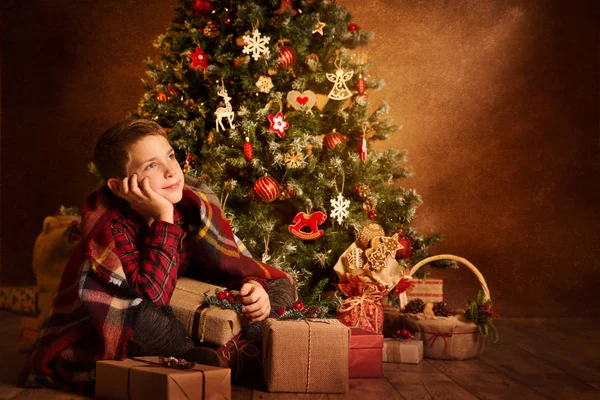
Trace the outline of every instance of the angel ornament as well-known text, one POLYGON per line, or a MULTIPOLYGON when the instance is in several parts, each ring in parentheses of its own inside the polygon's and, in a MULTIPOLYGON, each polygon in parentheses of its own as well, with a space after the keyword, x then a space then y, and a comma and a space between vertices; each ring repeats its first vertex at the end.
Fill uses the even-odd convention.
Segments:
POLYGON ((353 72, 352 70, 346 72, 342 69, 336 60, 335 66, 337 67, 335 74, 329 73, 326 74, 328 80, 334 83, 334 85, 328 96, 331 100, 343 100, 352 96, 351 91, 347 88, 346 82, 352 78, 353 72))

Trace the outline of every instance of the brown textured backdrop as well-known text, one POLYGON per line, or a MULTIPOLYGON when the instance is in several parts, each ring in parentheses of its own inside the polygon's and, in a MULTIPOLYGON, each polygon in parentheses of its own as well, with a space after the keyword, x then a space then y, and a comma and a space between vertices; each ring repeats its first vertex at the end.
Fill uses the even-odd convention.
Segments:
MULTIPOLYGON (((596 1, 575 2, 520 0, 423 1, 382 0, 339 0, 352 11, 360 28, 376 34, 367 51, 375 65, 370 74, 387 82, 382 91, 367 93, 376 102, 389 101, 395 121, 405 128, 391 140, 378 146, 407 149, 415 175, 402 183, 417 190, 425 203, 419 208, 415 226, 423 233, 440 231, 446 240, 431 251, 465 256, 481 269, 490 286, 493 298, 509 316, 599 315, 596 292, 600 284, 598 232, 600 195, 599 180, 598 6, 596 1)), ((142 93, 143 59, 156 53, 151 44, 169 23, 176 0, 115 0, 93 1, 5 0, 1 3, 2 21, 1 206, 1 283, 6 284, 33 282, 31 251, 45 215, 53 214, 61 204, 80 204, 96 182, 85 170, 95 136, 134 109, 142 93)), ((477 291, 476 279, 464 270, 443 273, 447 298, 455 307, 477 291)))

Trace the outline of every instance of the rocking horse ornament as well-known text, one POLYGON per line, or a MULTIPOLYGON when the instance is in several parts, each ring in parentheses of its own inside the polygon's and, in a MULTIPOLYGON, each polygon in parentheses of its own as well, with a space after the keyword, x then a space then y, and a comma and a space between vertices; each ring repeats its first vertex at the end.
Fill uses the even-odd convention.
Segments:
POLYGON ((219 97, 223 97, 224 103, 224 107, 220 107, 215 111, 216 119, 216 129, 218 133, 220 125, 222 131, 226 130, 223 124, 222 119, 226 117, 229 124, 230 129, 234 129, 233 121, 235 114, 232 110, 232 107, 230 102, 231 98, 229 96, 224 84, 222 82, 222 86, 217 88, 217 93, 219 97))
POLYGON ((301 240, 315 240, 323 236, 324 232, 322 229, 318 229, 318 225, 321 225, 328 218, 322 211, 318 211, 311 214, 300 212, 293 219, 294 225, 289 225, 288 230, 292 235, 301 240), (307 229, 310 231, 303 230, 301 229, 307 229))

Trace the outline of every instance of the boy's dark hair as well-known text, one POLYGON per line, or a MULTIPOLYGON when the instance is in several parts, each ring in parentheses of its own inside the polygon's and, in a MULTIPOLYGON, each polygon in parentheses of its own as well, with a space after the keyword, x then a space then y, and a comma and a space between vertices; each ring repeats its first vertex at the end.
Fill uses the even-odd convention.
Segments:
POLYGON ((130 159, 129 150, 130 146, 139 140, 147 136, 154 135, 159 135, 168 139, 167 135, 163 128, 153 121, 142 119, 128 120, 120 122, 108 129, 100 136, 96 142, 93 153, 93 162, 101 176, 106 181, 111 178, 122 178, 126 177, 126 166, 130 159))

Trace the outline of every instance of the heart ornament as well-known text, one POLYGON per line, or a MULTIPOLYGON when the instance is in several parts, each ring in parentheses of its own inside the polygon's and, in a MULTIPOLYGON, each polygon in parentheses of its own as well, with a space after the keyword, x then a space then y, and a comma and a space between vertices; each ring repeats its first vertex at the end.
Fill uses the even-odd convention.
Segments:
POLYGON ((286 98, 289 106, 290 106, 297 110, 302 109, 308 110, 312 108, 316 103, 316 95, 313 91, 307 90, 301 92, 293 90, 288 93, 286 98))

